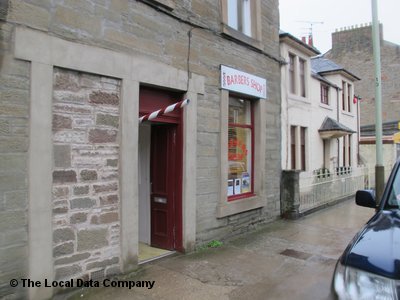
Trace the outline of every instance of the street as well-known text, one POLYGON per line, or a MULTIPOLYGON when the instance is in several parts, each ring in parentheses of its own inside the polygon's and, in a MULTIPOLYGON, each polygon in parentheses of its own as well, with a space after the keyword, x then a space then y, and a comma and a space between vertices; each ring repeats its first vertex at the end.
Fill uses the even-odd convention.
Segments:
POLYGON ((154 299, 325 299, 329 292, 331 279, 336 261, 350 240, 360 228, 375 212, 371 209, 357 207, 352 199, 331 207, 327 208, 295 221, 281 220, 276 221, 255 232, 226 243, 220 248, 203 250, 186 255, 178 255, 142 265, 136 273, 119 277, 115 280, 136 282, 136 287, 115 287, 82 289, 70 295, 57 296, 56 299, 154 299), (146 284, 154 281, 152 288, 146 284))

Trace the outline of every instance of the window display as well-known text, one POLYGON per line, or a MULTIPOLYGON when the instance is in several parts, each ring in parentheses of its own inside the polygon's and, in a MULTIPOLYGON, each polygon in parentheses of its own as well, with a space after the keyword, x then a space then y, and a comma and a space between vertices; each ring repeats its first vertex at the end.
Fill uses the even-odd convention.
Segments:
POLYGON ((236 198, 236 196, 252 193, 252 172, 253 168, 252 163, 253 139, 253 123, 251 101, 238 98, 230 97, 229 102, 228 157, 228 164, 229 168, 228 173, 228 196, 231 198, 236 198), (232 182, 233 184, 233 192, 232 189, 232 182))

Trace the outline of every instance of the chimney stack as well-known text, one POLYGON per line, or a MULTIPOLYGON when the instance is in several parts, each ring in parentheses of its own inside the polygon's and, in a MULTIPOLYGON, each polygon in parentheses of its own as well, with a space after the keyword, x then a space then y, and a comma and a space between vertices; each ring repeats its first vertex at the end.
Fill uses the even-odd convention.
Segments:
POLYGON ((312 35, 309 35, 308 38, 308 45, 312 47, 313 47, 313 39, 312 35))

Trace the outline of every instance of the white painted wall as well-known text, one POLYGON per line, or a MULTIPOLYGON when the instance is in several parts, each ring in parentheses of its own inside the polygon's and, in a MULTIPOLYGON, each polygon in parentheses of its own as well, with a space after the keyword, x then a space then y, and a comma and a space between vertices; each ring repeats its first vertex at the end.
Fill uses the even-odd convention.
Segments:
MULTIPOLYGON (((338 100, 340 105, 341 101, 341 91, 333 87, 329 88, 329 105, 322 104, 320 100, 320 81, 311 76, 311 62, 310 58, 306 53, 294 48, 286 43, 281 43, 280 47, 282 56, 288 63, 289 59, 289 52, 305 60, 307 65, 306 70, 306 97, 302 97, 289 93, 289 65, 283 65, 281 69, 281 80, 282 112, 281 116, 282 126, 282 169, 291 169, 290 156, 290 126, 298 126, 307 127, 306 142, 306 172, 302 172, 302 176, 313 173, 311 172, 324 166, 324 143, 318 131, 327 116, 358 132, 357 115, 357 104, 352 104, 353 108, 351 113, 343 112, 340 106, 338 112, 338 100)), ((332 169, 338 166, 338 154, 341 162, 342 156, 343 138, 327 140, 325 155, 330 156, 325 158, 325 162, 329 163, 329 167, 332 169)), ((352 166, 357 166, 357 152, 358 138, 357 133, 352 135, 351 146, 352 150, 351 157, 352 166)), ((328 80, 339 87, 342 87, 342 80, 352 83, 341 75, 332 75, 324 77, 328 80)))

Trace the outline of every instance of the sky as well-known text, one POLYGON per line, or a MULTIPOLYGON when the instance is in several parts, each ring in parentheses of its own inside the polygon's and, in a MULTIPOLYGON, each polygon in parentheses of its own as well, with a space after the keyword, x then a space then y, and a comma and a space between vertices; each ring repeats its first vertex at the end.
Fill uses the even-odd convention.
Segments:
MULTIPOLYGON (((338 29, 372 22, 371 0, 279 0, 280 12, 280 29, 291 34, 300 39, 303 36, 308 36, 312 25, 314 45, 323 54, 331 48, 331 33, 338 29)), ((377 0, 378 6, 378 16, 379 22, 383 24, 383 39, 400 45, 400 0, 377 0)))

